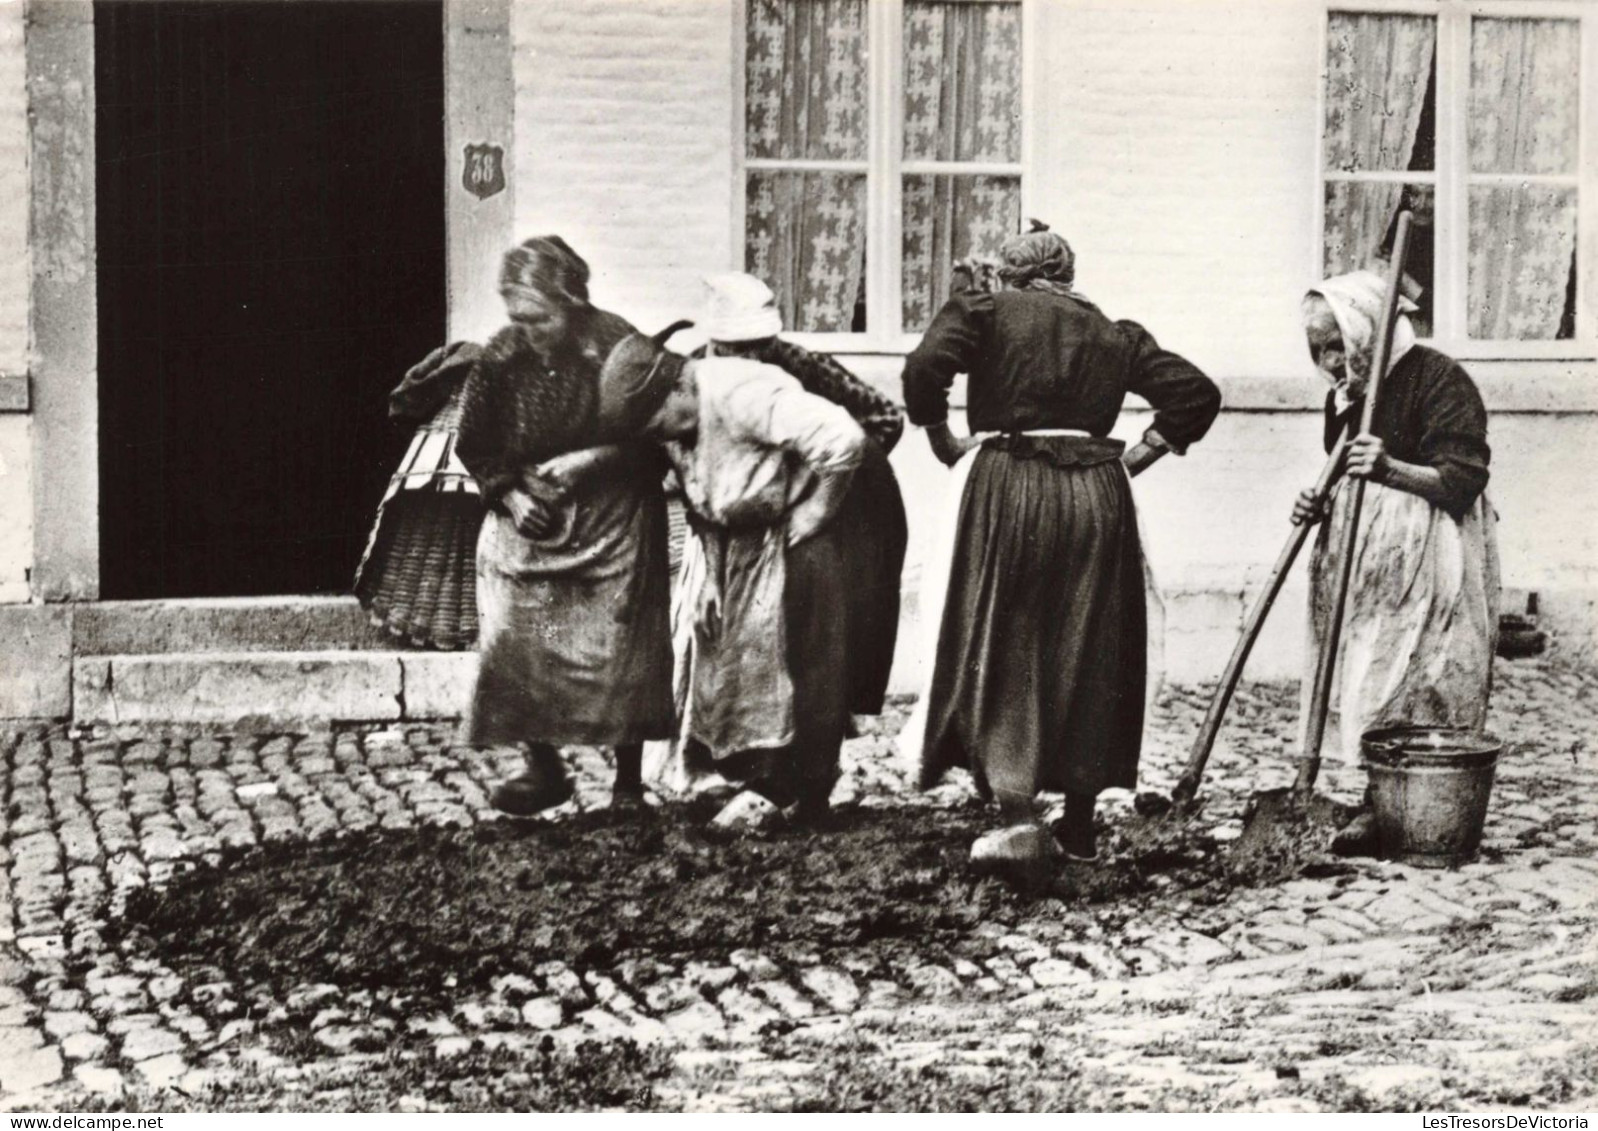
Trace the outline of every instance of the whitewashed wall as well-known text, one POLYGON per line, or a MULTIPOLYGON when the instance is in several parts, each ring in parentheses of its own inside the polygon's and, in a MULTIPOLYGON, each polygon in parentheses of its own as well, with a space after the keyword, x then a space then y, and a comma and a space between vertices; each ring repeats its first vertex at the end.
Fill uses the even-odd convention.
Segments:
MULTIPOLYGON (((1184 459, 1168 459, 1136 484, 1151 557, 1169 599, 1170 670, 1182 679, 1210 676, 1222 666, 1248 601, 1286 537, 1289 501, 1321 466, 1319 396, 1297 326, 1298 298, 1315 277, 1316 157, 1321 5, 1310 0, 1035 0, 1036 64, 1029 135, 1033 158, 1026 208, 1069 236, 1079 255, 1079 286, 1113 316, 1134 318, 1221 380, 1229 406, 1210 438, 1184 459)), ((595 265, 595 298, 650 328, 694 308, 701 274, 738 265, 733 238, 734 10, 729 0, 526 0, 515 5, 517 230, 563 232, 595 265)), ((1561 622, 1572 653, 1591 654, 1598 575, 1598 478, 1586 473, 1583 453, 1598 448, 1598 373, 1591 366, 1478 365, 1493 417, 1494 499, 1500 509, 1505 581, 1513 600, 1534 589, 1561 622)), ((944 474, 912 433, 895 456, 911 513, 912 547, 906 583, 913 598, 929 516, 942 504, 944 474)), ((1300 663, 1302 588, 1294 583, 1252 662, 1257 675, 1292 676, 1300 663)), ((848 358, 861 374, 896 393, 896 358, 848 358)), ((915 682, 916 650, 902 646, 901 688, 915 682)), ((1136 435, 1145 419, 1133 413, 1118 434, 1136 435)))
POLYGON ((515 5, 512 18, 516 95, 516 228, 519 237, 546 232, 560 232, 594 266, 593 299, 599 304, 625 314, 645 330, 655 329, 698 301, 703 274, 724 269, 732 261, 733 91, 733 12, 730 0, 525 0, 515 5))
MULTIPOLYGON (((29 201, 28 138, 23 6, 21 0, 0 0, 0 373, 16 381, 28 372, 30 267, 28 249, 29 201)), ((33 502, 31 436, 27 414, 0 411, 0 604, 28 600, 28 571, 32 563, 33 502)))

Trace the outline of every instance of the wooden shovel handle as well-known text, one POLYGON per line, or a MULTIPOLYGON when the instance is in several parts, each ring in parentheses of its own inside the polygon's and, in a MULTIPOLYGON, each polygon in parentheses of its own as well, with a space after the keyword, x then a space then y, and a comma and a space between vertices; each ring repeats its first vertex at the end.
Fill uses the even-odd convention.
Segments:
MULTIPOLYGON (((1247 660, 1289 572, 1309 535, 1313 525, 1305 523, 1295 525, 1247 619, 1211 701, 1200 729, 1192 745, 1184 771, 1173 790, 1172 801, 1180 804, 1190 801, 1196 793, 1229 704, 1239 682, 1247 660)), ((1324 501, 1339 476, 1348 441, 1345 435, 1333 449, 1313 489, 1318 500, 1324 501)))
MULTIPOLYGON (((1348 525, 1338 567, 1334 601, 1309 708, 1305 740, 1294 790, 1302 795, 1311 792, 1319 773, 1322 746, 1354 559, 1366 484, 1364 479, 1355 479, 1348 525)), ((1372 426, 1378 393, 1390 361, 1403 270, 1413 216, 1408 210, 1400 213, 1386 283, 1387 288, 1378 333, 1377 346, 1365 392, 1359 432, 1366 433, 1372 426)))

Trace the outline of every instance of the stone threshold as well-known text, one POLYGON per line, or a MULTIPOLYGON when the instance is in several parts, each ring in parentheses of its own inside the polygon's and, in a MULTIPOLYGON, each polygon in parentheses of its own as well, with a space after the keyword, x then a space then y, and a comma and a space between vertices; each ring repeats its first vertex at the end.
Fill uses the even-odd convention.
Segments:
POLYGON ((0 718, 70 719, 78 722, 125 721, 198 721, 245 716, 276 720, 381 720, 458 716, 470 688, 476 655, 410 649, 375 626, 351 596, 86 602, 0 605, 0 718))
MULTIPOLYGON (((372 624, 353 598, 329 596, 0 605, 0 718, 70 719, 81 723, 163 721, 384 721, 458 717, 467 702, 475 669, 476 655, 409 649, 372 624)), ((1206 686, 1216 678, 1236 640, 1257 582, 1224 584, 1222 578, 1194 577, 1165 589, 1163 653, 1157 660, 1168 682, 1206 686)), ((1598 589, 1584 584, 1541 589, 1542 621, 1566 662, 1589 667, 1598 653, 1598 589)), ((1290 583, 1249 660, 1249 679, 1297 679, 1302 670, 1304 595, 1298 583, 1290 583)), ((898 651, 889 690, 903 695, 921 690, 924 642, 913 584, 904 594, 898 651)), ((1503 608, 1524 609, 1525 593, 1506 589, 1503 608)))
POLYGON ((72 721, 78 725, 142 723, 224 724, 243 729, 277 728, 333 722, 382 722, 458 718, 469 701, 477 666, 476 653, 327 650, 322 651, 202 652, 77 657, 72 664, 72 721))

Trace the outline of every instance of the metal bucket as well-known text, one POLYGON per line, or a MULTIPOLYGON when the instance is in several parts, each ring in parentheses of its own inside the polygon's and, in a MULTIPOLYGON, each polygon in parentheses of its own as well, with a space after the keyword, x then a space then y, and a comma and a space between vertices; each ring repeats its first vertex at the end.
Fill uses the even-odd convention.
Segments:
POLYGON ((1366 732, 1362 737, 1362 750, 1369 774, 1379 855, 1419 867, 1451 867, 1471 860, 1480 846, 1501 741, 1490 734, 1459 728, 1420 726, 1394 726, 1366 732))

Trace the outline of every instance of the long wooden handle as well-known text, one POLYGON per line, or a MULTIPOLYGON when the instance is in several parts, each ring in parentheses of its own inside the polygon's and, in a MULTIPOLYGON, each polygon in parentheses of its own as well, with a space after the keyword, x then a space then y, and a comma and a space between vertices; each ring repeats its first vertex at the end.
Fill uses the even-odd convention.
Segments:
MULTIPOLYGON (((1232 697, 1239 682, 1247 660, 1280 591, 1312 528, 1310 523, 1295 525, 1247 619, 1211 701, 1200 729, 1192 745, 1184 771, 1173 790, 1172 801, 1184 804, 1195 795, 1232 697)), ((1313 489, 1318 500, 1325 501, 1340 472, 1349 439, 1344 435, 1333 449, 1313 489)))
MULTIPOLYGON (((1304 746, 1294 790, 1303 795, 1311 791, 1319 774, 1321 752, 1349 587, 1357 545, 1365 487, 1364 479, 1356 479, 1334 592, 1334 600, 1310 702, 1304 746)), ((1379 389, 1388 369, 1400 295, 1400 289, 1413 215, 1406 211, 1399 213, 1375 355, 1366 388, 1359 431, 1366 434, 1372 426, 1379 389)))

